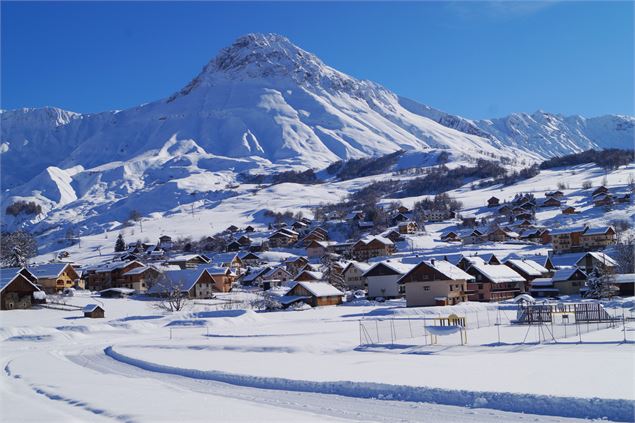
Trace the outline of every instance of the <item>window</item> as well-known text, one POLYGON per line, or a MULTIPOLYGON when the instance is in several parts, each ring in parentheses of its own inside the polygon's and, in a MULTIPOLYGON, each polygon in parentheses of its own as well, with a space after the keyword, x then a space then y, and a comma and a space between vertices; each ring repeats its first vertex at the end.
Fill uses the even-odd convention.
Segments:
POLYGON ((478 284, 478 289, 481 290, 483 289, 483 284, 478 284))
POLYGON ((424 291, 430 291, 430 286, 424 286, 424 291))

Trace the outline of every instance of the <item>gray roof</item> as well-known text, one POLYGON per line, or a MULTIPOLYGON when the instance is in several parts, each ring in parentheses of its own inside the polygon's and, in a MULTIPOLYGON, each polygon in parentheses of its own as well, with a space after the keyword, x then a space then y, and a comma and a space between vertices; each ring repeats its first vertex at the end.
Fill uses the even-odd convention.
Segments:
MULTIPOLYGON (((0 292, 4 290, 21 272, 22 268, 2 268, 0 271, 0 292)), ((25 278, 35 289, 39 291, 39 288, 34 284, 27 278, 25 278)))
POLYGON ((159 294, 167 289, 180 288, 183 293, 191 290, 204 272, 208 271, 203 268, 197 268, 195 269, 170 270, 163 273, 163 277, 161 281, 150 288, 148 292, 151 293, 159 294))

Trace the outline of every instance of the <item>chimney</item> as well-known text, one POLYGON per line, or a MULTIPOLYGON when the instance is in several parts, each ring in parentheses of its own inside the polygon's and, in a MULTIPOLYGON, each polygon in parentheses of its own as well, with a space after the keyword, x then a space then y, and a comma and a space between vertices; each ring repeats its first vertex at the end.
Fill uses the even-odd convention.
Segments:
POLYGON ((435 260, 433 257, 431 260, 431 264, 434 265, 435 264, 435 260))

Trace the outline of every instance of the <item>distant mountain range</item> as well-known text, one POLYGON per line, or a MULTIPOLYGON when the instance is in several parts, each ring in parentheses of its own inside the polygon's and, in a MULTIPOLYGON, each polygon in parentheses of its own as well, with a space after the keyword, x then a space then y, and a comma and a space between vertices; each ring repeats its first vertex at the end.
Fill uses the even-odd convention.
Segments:
MULTIPOLYGON (((223 50, 185 87, 168 98, 125 110, 90 114, 81 114, 53 108, 6 110, 1 112, 0 153, 4 194, 2 212, 7 205, 19 199, 39 202, 46 213, 28 223, 82 221, 92 215, 107 212, 112 220, 121 220, 130 208, 140 209, 144 212, 164 211, 188 201, 187 194, 206 192, 215 198, 235 181, 236 173, 312 168, 320 169, 337 160, 381 155, 400 150, 423 152, 447 151, 456 160, 482 158, 532 161, 593 148, 621 147, 632 148, 635 117, 614 115, 593 118, 569 117, 539 111, 532 114, 517 114, 490 120, 472 120, 445 113, 400 96, 373 82, 355 79, 326 65, 316 56, 301 49, 282 36, 273 34, 248 34, 223 50)), ((2 216, 9 226, 17 221, 9 216, 2 216)))

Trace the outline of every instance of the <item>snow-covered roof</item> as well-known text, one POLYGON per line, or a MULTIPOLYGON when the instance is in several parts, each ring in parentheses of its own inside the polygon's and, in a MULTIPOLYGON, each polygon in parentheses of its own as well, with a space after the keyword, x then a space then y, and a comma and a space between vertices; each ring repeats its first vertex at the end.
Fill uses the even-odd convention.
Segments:
POLYGON ((249 282, 253 281, 264 273, 269 268, 265 267, 261 267, 263 268, 252 268, 250 272, 251 273, 246 274, 242 276, 242 281, 245 282, 249 282))
POLYGON ((295 288, 295 286, 299 285, 308 291, 313 295, 317 297, 336 296, 341 296, 345 294, 339 290, 332 285, 328 283, 324 282, 308 282, 300 281, 295 284, 291 289, 295 288))
POLYGON ((391 269, 397 273, 403 275, 407 273, 415 267, 415 264, 403 263, 398 261, 388 260, 378 262, 371 266, 368 270, 364 272, 363 276, 365 276, 377 267, 382 265, 391 269))
POLYGON ((305 274, 309 276, 312 280, 321 280, 323 277, 323 273, 318 271, 303 270, 295 277, 296 281, 300 276, 305 274))
POLYGON ((135 260, 136 261, 118 261, 102 264, 92 268, 98 273, 104 273, 111 272, 115 270, 124 268, 129 265, 133 263, 137 263, 143 265, 143 264, 135 260))
POLYGON ((554 274, 551 279, 555 282, 564 281, 569 280, 574 274, 575 273, 579 271, 583 273, 584 274, 585 273, 581 271, 577 268, 573 267, 574 268, 566 268, 560 269, 555 271, 554 274))
POLYGON ((552 287, 553 285, 553 280, 550 278, 536 278, 531 282, 531 286, 532 288, 537 287, 552 287))
POLYGON ((453 264, 447 261, 443 260, 432 260, 424 262, 429 266, 433 268, 445 276, 449 279, 454 280, 471 280, 475 278, 453 264))
POLYGON ((531 260, 509 259, 511 260, 507 260, 507 263, 511 263, 512 265, 526 274, 530 276, 540 276, 549 272, 549 270, 535 261, 531 260))
POLYGON ((351 261, 346 266, 343 271, 344 274, 350 267, 354 267, 363 273, 370 269, 373 265, 365 262, 351 261))
POLYGON ((580 232, 580 233, 585 231, 586 227, 582 226, 577 226, 579 227, 560 228, 554 229, 550 231, 551 236, 552 235, 558 235, 569 234, 575 232, 580 232))
POLYGON ((136 291, 134 289, 128 288, 116 287, 112 287, 114 288, 109 288, 99 291, 100 293, 111 292, 117 292, 121 294, 128 295, 132 294, 136 291))
POLYGON ((92 312, 98 308, 101 308, 101 306, 97 304, 87 304, 87 305, 83 307, 82 311, 86 313, 86 312, 88 313, 92 312))
POLYGON ((123 276, 129 276, 139 274, 141 274, 147 271, 152 269, 157 270, 149 266, 144 266, 142 267, 137 267, 130 270, 124 273, 123 276))
POLYGON ((635 273, 629 273, 627 274, 619 274, 613 275, 613 278, 612 283, 619 284, 634 284, 635 282, 635 273))
POLYGON ((184 292, 191 290, 204 272, 208 271, 203 268, 198 268, 196 269, 188 269, 167 271, 163 273, 163 278, 161 281, 150 288, 149 293, 161 293, 167 289, 179 288, 184 292))
POLYGON ((349 220, 354 218, 355 217, 360 214, 362 214, 362 211, 360 210, 356 210, 349 212, 345 217, 345 219, 349 220))
POLYGON ((30 267, 29 266, 29 271, 35 276, 39 279, 41 278, 48 279, 52 279, 58 277, 66 268, 70 264, 66 263, 51 263, 30 267))
POLYGON ((206 263, 210 262, 208 258, 202 255, 198 254, 184 254, 186 255, 181 255, 173 257, 168 260, 168 262, 174 262, 189 261, 195 259, 199 259, 204 262, 206 263))
POLYGON ((230 269, 226 267, 216 266, 212 266, 205 265, 197 267, 200 269, 205 269, 211 275, 224 275, 231 271, 230 270, 230 269))
POLYGON ((266 272, 265 272, 263 276, 264 278, 268 278, 275 274, 276 272, 281 271, 291 276, 289 272, 287 270, 282 267, 274 267, 276 268, 272 268, 266 272))
POLYGON ((596 227, 592 228, 590 227, 585 231, 584 235, 602 235, 607 233, 608 231, 614 229, 610 226, 604 226, 602 227, 596 227))
POLYGON ((525 280, 522 276, 508 266, 504 265, 475 264, 472 267, 488 278, 488 279, 494 283, 517 282, 524 282, 525 280))
MULTIPOLYGON (((0 292, 6 288, 21 272, 24 268, 2 268, 0 271, 0 292)), ((27 278, 25 278, 35 289, 39 291, 39 288, 34 284, 27 278)))
POLYGON ((585 256, 589 255, 598 261, 605 265, 612 266, 617 266, 618 263, 612 258, 606 254, 601 252, 587 252, 575 263, 577 264, 585 258, 585 256))

